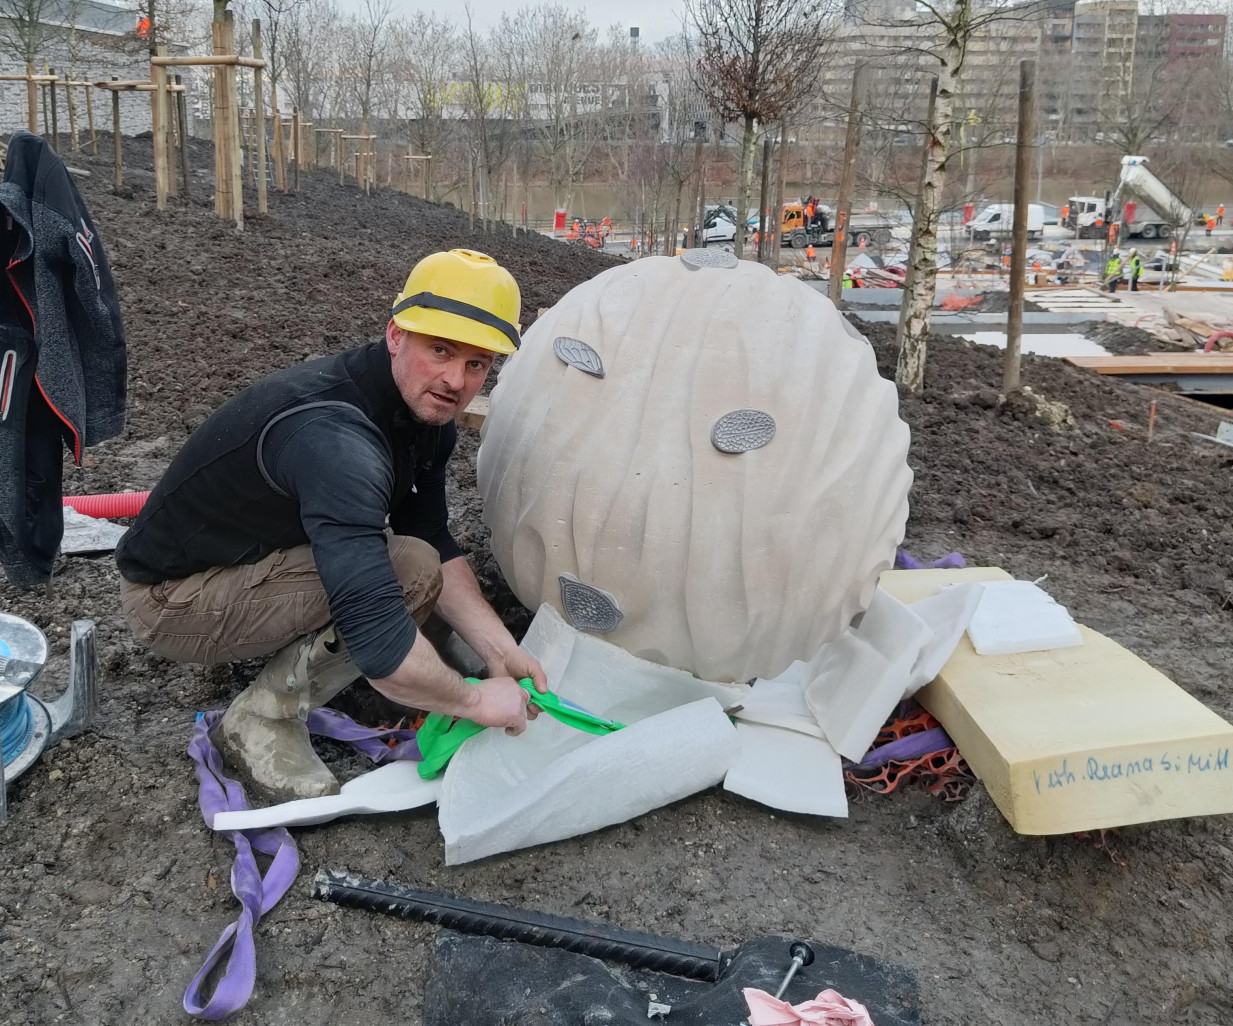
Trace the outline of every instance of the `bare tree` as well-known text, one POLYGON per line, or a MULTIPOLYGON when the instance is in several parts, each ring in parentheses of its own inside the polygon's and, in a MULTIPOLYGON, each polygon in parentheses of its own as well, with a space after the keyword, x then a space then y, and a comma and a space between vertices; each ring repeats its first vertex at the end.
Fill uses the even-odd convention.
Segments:
POLYGON ((288 11, 282 30, 281 50, 284 58, 286 79, 295 104, 309 120, 317 121, 324 112, 326 81, 336 56, 337 31, 340 15, 333 0, 303 0, 288 11))
POLYGON ((917 8, 927 13, 919 30, 924 53, 933 58, 937 85, 931 116, 927 119, 923 170, 913 222, 909 264, 897 337, 899 348, 896 382, 916 392, 923 388, 928 336, 936 287, 938 227, 943 206, 950 161, 955 151, 956 99, 961 87, 961 77, 974 40, 994 30, 994 23, 1033 19, 1041 7, 1035 0, 1012 7, 1004 1, 977 9, 972 0, 917 0, 917 8))
POLYGON ((758 125, 778 121, 784 112, 800 105, 801 98, 813 91, 823 64, 826 46, 832 32, 834 7, 829 0, 688 0, 687 6, 695 79, 698 89, 723 119, 742 122, 743 130, 739 178, 735 252, 739 258, 744 246, 746 213, 749 207, 758 125))
POLYGON ((450 72, 459 44, 457 31, 453 24, 443 18, 420 11, 408 22, 402 24, 395 36, 395 48, 405 54, 410 96, 405 120, 408 137, 419 155, 429 158, 423 162, 425 197, 432 200, 434 163, 443 156, 451 125, 445 115, 450 72))
POLYGON ((349 21, 342 56, 346 86, 358 106, 361 123, 367 123, 372 115, 379 80, 388 49, 386 30, 392 11, 392 0, 364 0, 361 11, 349 21))
POLYGON ((50 23, 59 12, 61 7, 60 0, 0 0, 0 49, 9 54, 23 64, 34 64, 41 55, 46 41, 58 31, 50 23))

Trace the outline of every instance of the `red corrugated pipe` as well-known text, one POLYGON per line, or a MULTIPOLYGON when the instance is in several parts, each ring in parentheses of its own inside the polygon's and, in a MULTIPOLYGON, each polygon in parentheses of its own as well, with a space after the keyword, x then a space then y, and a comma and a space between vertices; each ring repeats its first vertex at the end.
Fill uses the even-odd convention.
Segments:
POLYGON ((120 518, 137 516, 149 495, 150 491, 69 496, 64 497, 63 504, 71 507, 81 514, 101 518, 120 518))
POLYGON ((1212 351, 1215 342, 1223 338, 1233 338, 1233 331, 1222 330, 1216 332, 1209 337, 1206 341, 1203 352, 1208 353, 1212 351))

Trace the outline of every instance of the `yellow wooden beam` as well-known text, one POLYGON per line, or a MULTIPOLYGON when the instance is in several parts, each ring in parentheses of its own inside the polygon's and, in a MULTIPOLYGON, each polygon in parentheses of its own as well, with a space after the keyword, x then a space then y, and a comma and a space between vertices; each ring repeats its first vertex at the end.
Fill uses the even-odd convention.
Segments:
MULTIPOLYGON (((1190 816, 1233 813, 1233 726, 1128 650, 1095 631, 1081 626, 1082 647, 1000 656, 977 656, 966 634, 939 676, 916 696, 944 726, 1013 828, 1021 834, 1059 834, 1190 816)), ((907 603, 931 596, 947 584, 1011 579, 1001 568, 971 568, 954 570, 886 571, 879 582, 889 594, 907 603)))

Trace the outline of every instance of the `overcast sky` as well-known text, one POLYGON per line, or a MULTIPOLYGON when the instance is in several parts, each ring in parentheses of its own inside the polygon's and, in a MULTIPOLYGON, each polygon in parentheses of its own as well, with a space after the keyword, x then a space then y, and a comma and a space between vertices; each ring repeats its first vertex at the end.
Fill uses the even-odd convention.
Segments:
MULTIPOLYGON (((684 11, 684 0, 584 0, 580 2, 561 0, 567 8, 584 10, 590 21, 602 30, 615 23, 628 27, 639 26, 641 39, 653 43, 678 32, 684 11)), ((459 23, 463 17, 463 0, 393 0, 394 12, 407 16, 418 10, 437 13, 459 23)), ((535 0, 470 0, 477 26, 489 27, 498 21, 501 12, 532 4, 535 0)), ((357 0, 350 0, 349 6, 358 6, 357 0)))

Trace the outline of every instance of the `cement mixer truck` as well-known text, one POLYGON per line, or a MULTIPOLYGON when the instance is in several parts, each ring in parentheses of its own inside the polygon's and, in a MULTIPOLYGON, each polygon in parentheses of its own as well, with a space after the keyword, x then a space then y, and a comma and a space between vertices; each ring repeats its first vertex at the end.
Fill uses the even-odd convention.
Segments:
POLYGON ((1081 238, 1105 237, 1110 222, 1121 222, 1123 236, 1133 236, 1145 239, 1170 238, 1178 227, 1196 222, 1197 213, 1174 193, 1149 170, 1147 157, 1126 155, 1121 159, 1121 171, 1116 188, 1100 196, 1072 196, 1067 200, 1069 208, 1063 226, 1081 238))

